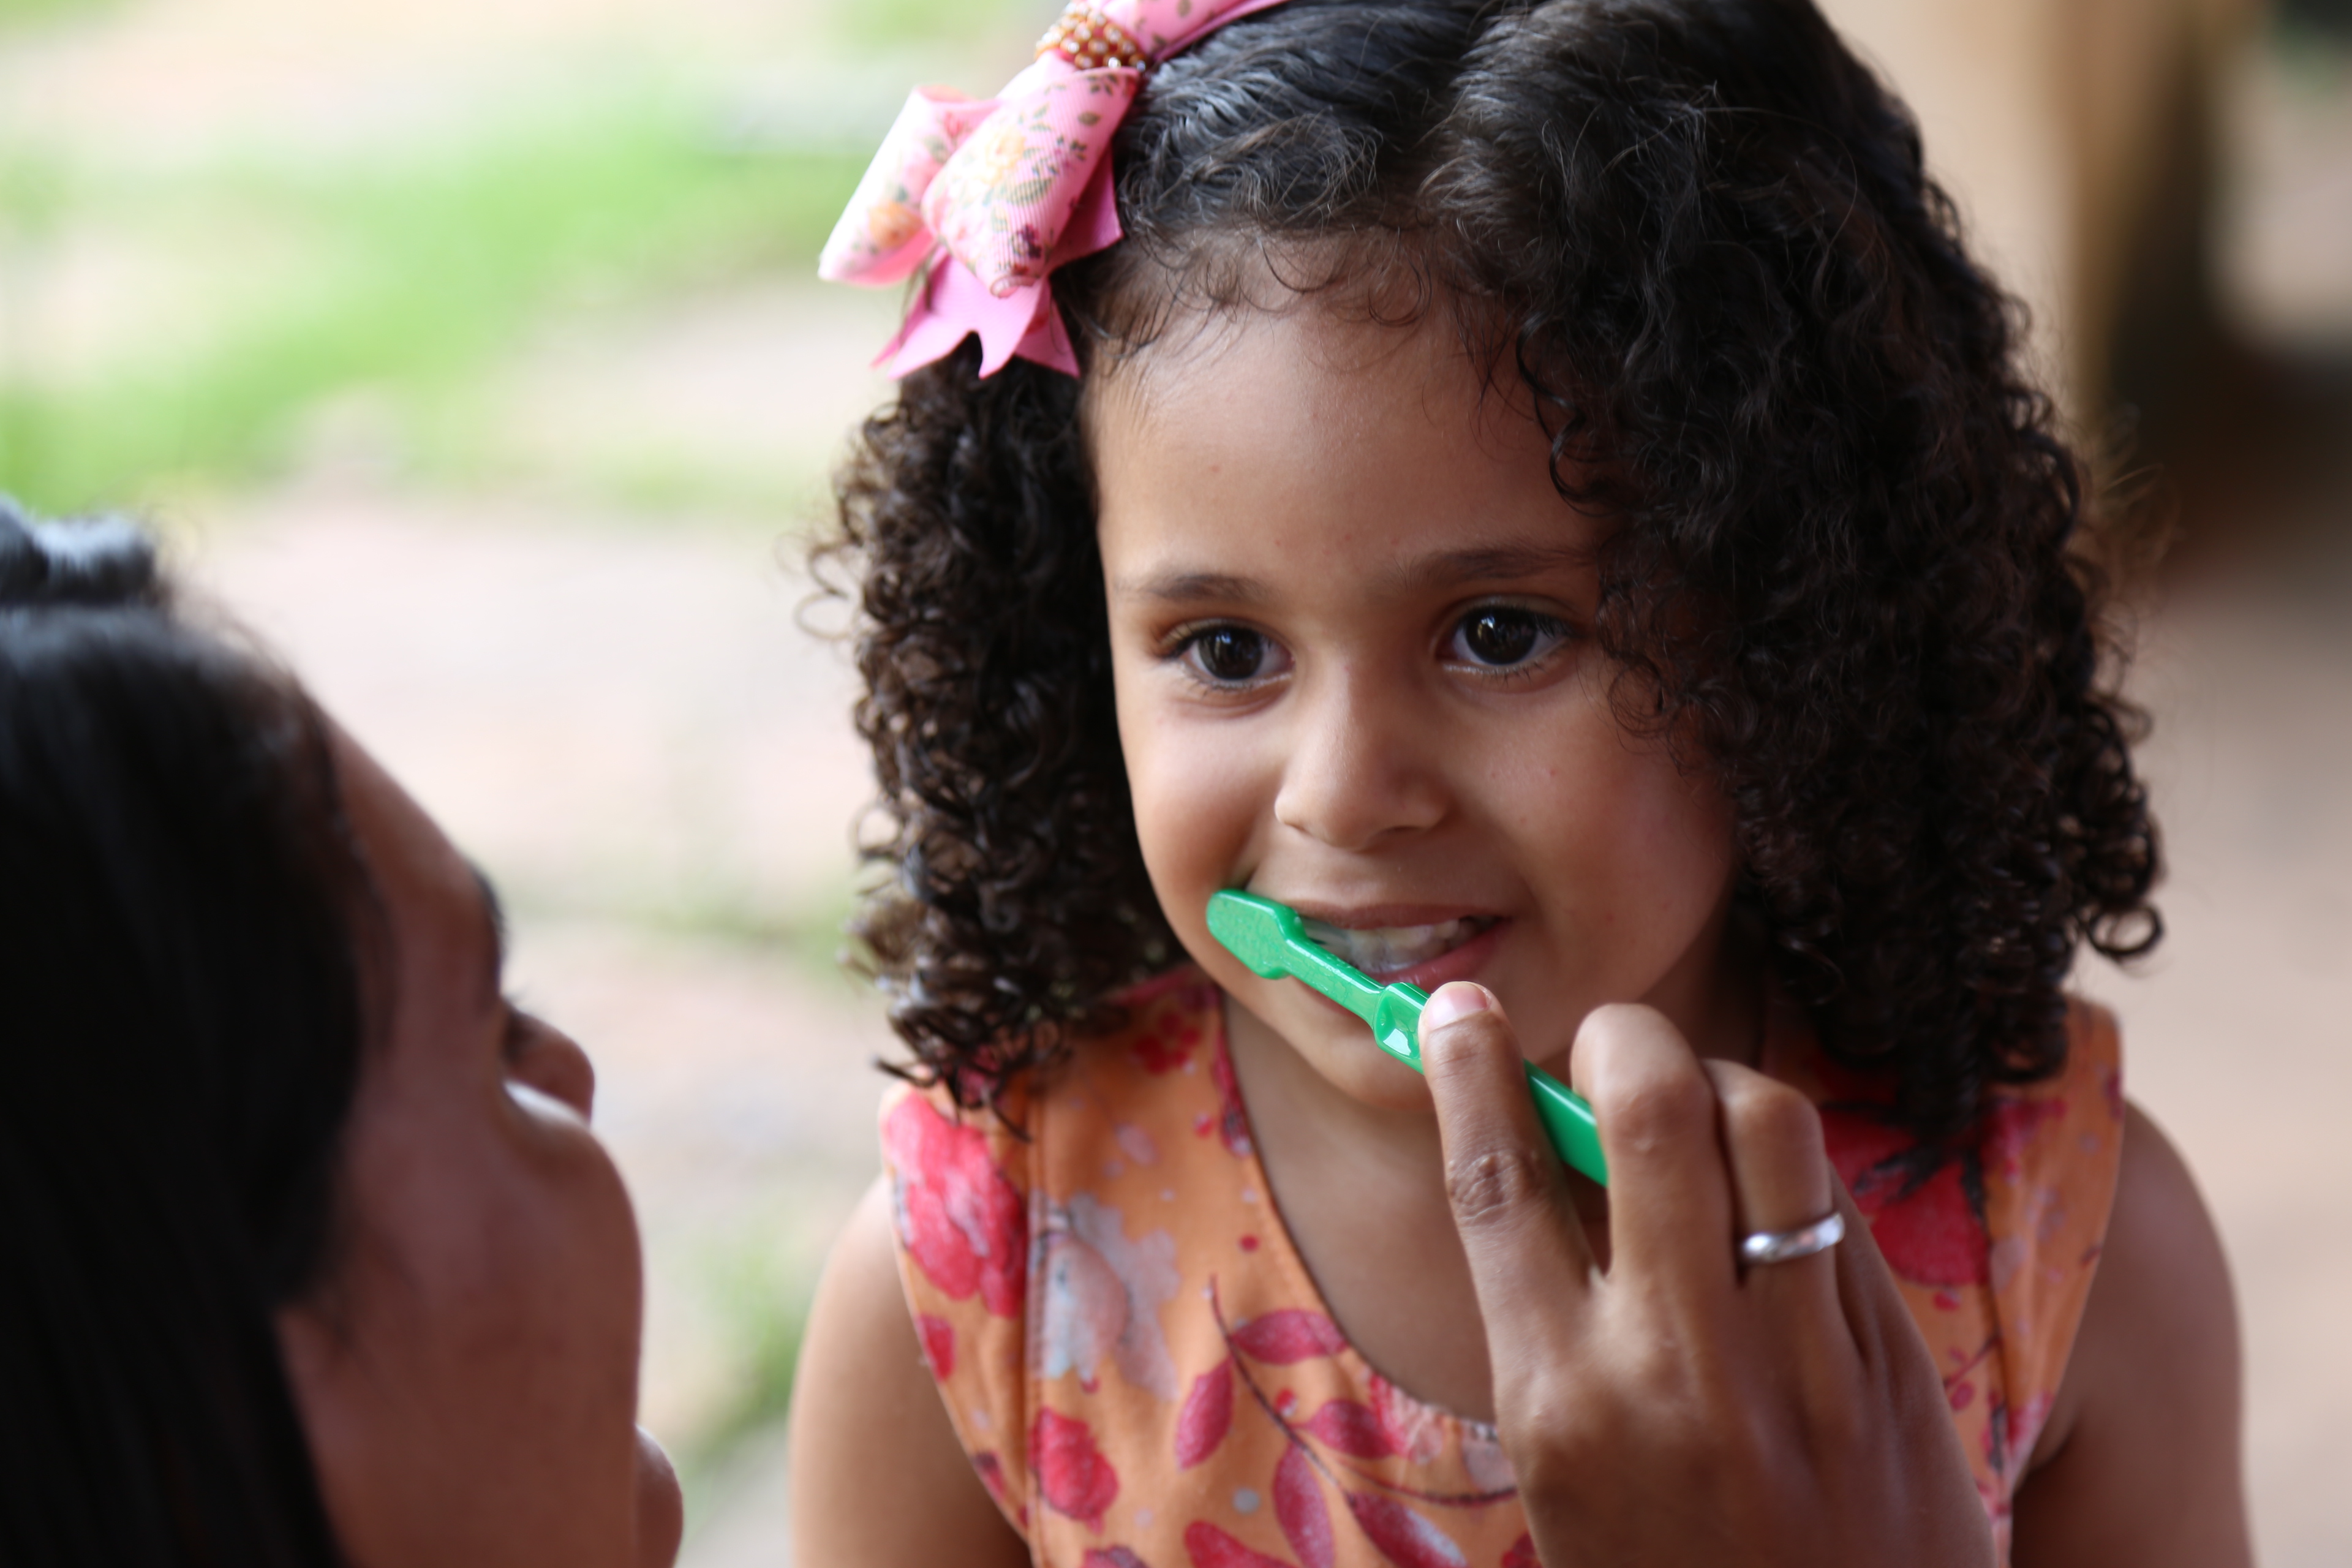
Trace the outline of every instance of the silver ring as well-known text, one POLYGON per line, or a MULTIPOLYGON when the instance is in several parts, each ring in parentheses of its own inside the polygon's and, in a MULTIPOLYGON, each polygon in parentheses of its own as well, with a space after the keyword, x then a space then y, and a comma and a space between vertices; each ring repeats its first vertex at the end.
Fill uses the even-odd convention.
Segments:
POLYGON ((1842 1211, 1833 1211, 1822 1219, 1806 1226, 1784 1231, 1760 1231, 1748 1235, 1738 1243, 1738 1255, 1742 1265, 1773 1264, 1799 1259, 1824 1251, 1841 1242, 1845 1233, 1845 1219, 1842 1211))

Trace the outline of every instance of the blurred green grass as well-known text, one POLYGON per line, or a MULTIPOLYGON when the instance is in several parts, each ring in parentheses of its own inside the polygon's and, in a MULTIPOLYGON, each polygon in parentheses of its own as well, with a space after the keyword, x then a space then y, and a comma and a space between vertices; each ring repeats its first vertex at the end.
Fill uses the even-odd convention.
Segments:
MULTIPOLYGON (((489 489, 516 478, 477 395, 525 343, 567 314, 661 300, 740 280, 803 276, 870 154, 867 143, 779 146, 733 136, 709 97, 635 80, 575 85, 567 100, 386 144, 248 151, 151 167, 112 166, 83 146, 0 145, 0 489, 52 514, 121 507, 168 516, 183 500, 268 484, 356 421, 408 478, 489 489), (113 265, 120 300, 66 300, 113 265), (100 319, 96 348, 55 323, 100 319)), ((905 60, 909 77, 1032 37, 1058 8, 1049 0, 833 0, 814 24, 815 58, 905 60)), ((807 463, 721 471, 701 459, 634 451, 581 451, 563 482, 631 513, 713 510, 779 515, 809 505, 807 463)), ((0 35, 121 7, 126 0, 0 0, 0 35)))
POLYGON ((737 278, 803 274, 864 166, 862 152, 730 147, 704 107, 680 98, 633 95, 386 150, 320 158, 243 159, 176 170, 112 170, 26 148, 0 163, 0 275, 14 300, 19 341, 42 309, 43 258, 89 233, 191 283, 174 321, 159 325, 152 347, 119 345, 94 363, 37 371, 0 336, 0 487, 46 511, 156 504, 175 492, 267 480, 297 458, 306 416, 336 395, 362 389, 407 427, 428 431, 437 409, 556 311, 719 285, 737 278))
POLYGON ((833 8, 830 31, 837 41, 850 49, 871 52, 901 52, 911 48, 964 46, 1016 36, 1024 40, 1041 34, 1063 7, 1054 0, 852 0, 833 8))
POLYGON ((849 970, 855 942, 846 929, 866 893, 867 876, 852 875, 785 892, 755 887, 716 868, 698 867, 678 877, 600 885, 593 880, 553 882, 509 873, 500 876, 503 900, 517 912, 554 920, 604 922, 711 948, 780 958, 792 966, 802 984, 856 996, 866 989, 849 970))
POLYGON ((0 33, 20 26, 70 19, 113 9, 121 0, 0 0, 0 33))

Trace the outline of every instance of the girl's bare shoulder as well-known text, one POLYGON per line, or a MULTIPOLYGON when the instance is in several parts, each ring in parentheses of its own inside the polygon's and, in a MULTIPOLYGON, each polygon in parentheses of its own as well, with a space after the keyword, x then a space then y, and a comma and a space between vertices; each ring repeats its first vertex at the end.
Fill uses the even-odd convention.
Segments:
POLYGON ((2150 1118, 2135 1104, 2128 1110, 2118 1183, 2099 1268, 2037 1462, 2018 1492, 2014 1562, 2021 1568, 2049 1564, 2234 1567, 2251 1563, 2240 1459, 2240 1344, 2234 1300, 2218 1232, 2184 1161, 2150 1118))
POLYGON ((790 1473, 793 1559, 798 1562, 859 1563, 879 1568, 951 1562, 984 1567, 1029 1563, 1028 1547, 1000 1513, 961 1448, 927 1364, 900 1285, 893 1246, 887 1178, 878 1178, 861 1202, 828 1260, 802 1346, 793 1403, 790 1473))

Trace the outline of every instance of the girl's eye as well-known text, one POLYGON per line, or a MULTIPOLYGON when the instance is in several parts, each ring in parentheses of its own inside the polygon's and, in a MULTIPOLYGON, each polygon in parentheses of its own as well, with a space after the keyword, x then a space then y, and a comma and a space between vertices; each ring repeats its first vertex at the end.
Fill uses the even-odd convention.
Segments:
POLYGON ((1201 630, 1187 640, 1184 654, 1207 679, 1221 684, 1244 684, 1277 672, 1270 668, 1278 658, 1278 649, 1265 635, 1241 626, 1223 626, 1201 630))
POLYGON ((1568 627, 1559 618, 1532 609, 1506 605, 1486 605, 1471 611, 1457 624, 1448 654, 1457 661, 1494 668, 1509 668, 1520 666, 1550 651, 1566 637, 1568 627))

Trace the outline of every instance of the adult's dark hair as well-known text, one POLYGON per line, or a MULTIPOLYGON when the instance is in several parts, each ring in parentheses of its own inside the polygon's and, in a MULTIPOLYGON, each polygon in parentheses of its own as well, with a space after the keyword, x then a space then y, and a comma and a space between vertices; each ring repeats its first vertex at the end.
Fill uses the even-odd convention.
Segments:
MULTIPOLYGON (((1926 175, 1915 123, 1805 0, 1297 0, 1226 26, 1153 74, 1113 146, 1124 242, 1054 279, 1084 363, 1104 369, 1188 308, 1253 310, 1252 275, 1407 316, 1441 302, 1541 410, 1562 494, 1610 520, 1598 629, 1628 722, 1681 738, 1736 803, 1745 901, 1767 933, 1775 969, 1839 1060, 1890 1075, 1903 1119, 1929 1137, 1969 1124, 1988 1086, 2051 1073, 2065 1053, 2063 984, 2080 942, 2122 955, 2153 944, 2157 839, 2126 743, 2137 717, 2102 680, 2097 577, 2075 554, 2084 476, 2020 363, 2021 311, 1965 254, 1951 202, 1926 175)), ((979 1098, 1105 1019, 1107 998, 1171 950, 1141 870, 1116 735, 1079 383, 1019 361, 983 382, 972 346, 913 375, 866 430, 840 483, 842 533, 827 546, 862 567, 861 726, 874 746, 890 832, 873 852, 898 873, 866 905, 858 926, 920 1073, 979 1098)))
POLYGON ((0 1324, 0 1561, 55 1568, 322 1565, 340 1562, 273 1330, 272 1312, 318 1281, 330 1258, 339 1134, 352 1105, 365 1036, 362 947, 374 896, 341 808, 323 719, 290 682, 176 615, 146 538, 120 522, 37 525, 0 500, 0 1233, 8 1238, 0 1324))

